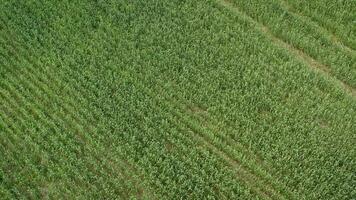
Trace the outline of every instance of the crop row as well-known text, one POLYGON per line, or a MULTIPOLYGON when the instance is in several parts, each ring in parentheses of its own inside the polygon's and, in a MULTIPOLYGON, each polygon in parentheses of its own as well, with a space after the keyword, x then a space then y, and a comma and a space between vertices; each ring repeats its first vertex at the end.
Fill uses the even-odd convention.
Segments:
POLYGON ((223 0, 219 2, 230 2, 253 19, 267 27, 272 34, 304 53, 308 55, 329 69, 331 74, 354 88, 356 87, 355 79, 356 81, 356 63, 355 50, 349 48, 338 41, 335 41, 335 37, 332 32, 328 31, 304 16, 291 11, 288 7, 287 1, 273 0, 263 2, 259 1, 251 1, 247 2, 239 1, 225 1, 223 0))
MULTIPOLYGON (((25 5, 19 4, 10 6, 3 17, 2 26, 14 32, 2 32, 2 71, 5 76, 1 83, 1 101, 6 101, 2 114, 2 125, 16 124, 16 120, 20 120, 22 125, 9 128, 3 137, 13 141, 5 142, 2 151, 16 154, 5 157, 17 168, 15 175, 19 175, 21 162, 33 155, 15 147, 22 142, 26 148, 25 137, 34 149, 49 157, 57 166, 47 166, 46 170, 54 170, 55 178, 63 181, 59 193, 88 196, 96 194, 105 196, 123 194, 133 188, 132 194, 144 193, 148 199, 154 194, 168 198, 257 198, 311 198, 339 198, 348 196, 352 183, 348 180, 352 173, 352 144, 349 139, 352 135, 355 105, 355 101, 339 87, 334 85, 335 81, 311 70, 287 51, 275 45, 248 20, 227 10, 213 2, 169 2, 151 1, 126 3, 102 2, 97 4, 85 3, 79 6, 66 2, 55 5, 44 2, 25 5), (126 166, 125 161, 132 163, 137 170, 127 169, 129 175, 121 175, 113 165, 126 166), (65 16, 59 20, 49 13, 55 7, 65 8, 56 14, 65 16), (133 180, 126 186, 122 182, 136 175, 142 186, 133 180), (29 130, 29 138, 24 134, 29 123, 36 128, 29 130), (76 178, 83 176, 78 187, 74 187, 76 178), (49 8, 43 9, 41 3, 45 3, 49 8), (21 18, 25 9, 28 16, 21 18)), ((30 176, 20 174, 18 178, 28 178, 27 182, 23 184, 6 176, 7 189, 19 188, 23 192, 38 187, 39 182, 33 182, 30 176)), ((32 157, 27 163, 33 168, 26 170, 40 179, 48 181, 50 177, 41 171, 36 172, 38 165, 32 157)))
MULTIPOLYGON (((41 78, 40 74, 37 74, 36 78, 41 78)), ((31 85, 31 82, 28 82, 24 85, 29 85, 27 84, 31 85)), ((11 91, 16 91, 16 89, 12 88, 12 89, 10 88, 11 91)), ((43 81, 46 83, 50 82, 49 80, 45 80, 47 81, 43 81)), ((69 145, 67 144, 68 145, 63 145, 63 147, 65 147, 69 145)), ((40 97, 38 97, 42 95, 38 95, 37 98, 41 98, 40 97)), ((49 79, 52 81, 54 81, 54 79, 49 79)), ((77 92, 80 91, 82 90, 77 90, 77 92)), ((50 91, 46 91, 49 93, 50 93, 50 91)), ((67 124, 69 121, 67 123, 63 123, 63 124, 67 124)), ((193 156, 196 157, 200 157, 198 156, 193 156)), ((39 67, 41 66, 37 66, 37 68, 39 67)), ((23 73, 25 72, 20 72, 23 73)), ((53 143, 55 142, 54 140, 53 143)), ((33 81, 35 81, 34 79, 33 81)), ((64 117, 63 115, 62 117, 64 117)), ((42 78, 43 80, 43 77, 42 78)))
POLYGON ((356 46, 355 39, 355 31, 353 28, 354 21, 353 21, 356 5, 355 1, 332 1, 332 2, 324 0, 316 1, 294 0, 287 0, 286 3, 288 3, 288 7, 295 12, 299 13, 306 16, 311 20, 314 21, 326 29, 330 32, 334 34, 334 38, 338 40, 347 46, 354 51, 356 46))

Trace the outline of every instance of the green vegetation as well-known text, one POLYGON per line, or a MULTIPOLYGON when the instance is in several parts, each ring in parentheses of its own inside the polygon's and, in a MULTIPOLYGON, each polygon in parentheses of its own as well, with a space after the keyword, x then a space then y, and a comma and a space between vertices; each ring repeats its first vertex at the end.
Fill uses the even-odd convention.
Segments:
POLYGON ((352 32, 352 13, 345 13, 356 9, 353 2, 342 7, 321 0, 302 6, 302 1, 262 0, 240 1, 234 0, 184 1, 180 0, 162 1, 158 0, 136 1, 61 1, 29 0, 25 1, 0 1, 0 66, 0 195, 2 199, 269 199, 351 199, 355 197, 356 135, 356 69, 355 36, 352 32))
POLYGON ((356 46, 356 31, 355 27, 356 21, 355 22, 356 14, 356 1, 350 1, 346 0, 334 1, 320 0, 316 1, 296 0, 286 0, 290 5, 291 9, 304 15, 310 18, 310 20, 315 22, 327 30, 335 35, 334 37, 339 40, 351 49, 355 50, 356 46))

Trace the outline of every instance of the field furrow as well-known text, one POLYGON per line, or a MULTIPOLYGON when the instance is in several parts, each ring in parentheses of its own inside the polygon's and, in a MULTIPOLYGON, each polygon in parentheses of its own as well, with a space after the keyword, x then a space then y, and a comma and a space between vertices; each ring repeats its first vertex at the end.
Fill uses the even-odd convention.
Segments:
POLYGON ((293 8, 288 2, 284 0, 280 0, 281 4, 284 8, 286 10, 301 18, 304 21, 307 23, 311 23, 323 32, 327 33, 332 41, 337 44, 340 48, 346 50, 348 54, 355 55, 356 51, 351 47, 347 44, 344 43, 340 38, 327 28, 323 26, 317 22, 311 19, 310 17, 306 16, 305 16, 293 8))
POLYGON ((306 16, 319 24, 341 40, 343 43, 355 52, 355 31, 353 28, 353 21, 352 21, 355 16, 354 12, 356 5, 354 1, 337 1, 331 2, 323 0, 316 1, 310 2, 302 0, 284 0, 292 9, 298 12, 302 15, 306 16))
POLYGON ((356 89, 352 86, 345 82, 336 78, 332 75, 329 67, 321 63, 313 58, 302 50, 294 47, 289 43, 273 34, 266 25, 260 23, 245 13, 244 13, 234 4, 227 0, 218 0, 219 4, 229 9, 238 15, 241 16, 249 22, 257 26, 258 30, 262 32, 278 46, 283 49, 287 50, 302 62, 313 69, 329 77, 334 79, 337 84, 351 95, 355 97, 356 95, 356 89))

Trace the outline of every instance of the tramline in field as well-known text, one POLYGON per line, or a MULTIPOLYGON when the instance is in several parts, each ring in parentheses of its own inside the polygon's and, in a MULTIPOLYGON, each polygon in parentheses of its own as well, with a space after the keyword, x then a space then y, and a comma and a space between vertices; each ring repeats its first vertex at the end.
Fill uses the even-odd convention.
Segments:
POLYGON ((356 64, 354 18, 356 3, 352 1, 258 0, 243 1, 233 0, 186 1, 62 1, 30 0, 21 2, 0 1, 0 14, 0 199, 339 199, 350 199, 354 196, 356 113, 356 64))

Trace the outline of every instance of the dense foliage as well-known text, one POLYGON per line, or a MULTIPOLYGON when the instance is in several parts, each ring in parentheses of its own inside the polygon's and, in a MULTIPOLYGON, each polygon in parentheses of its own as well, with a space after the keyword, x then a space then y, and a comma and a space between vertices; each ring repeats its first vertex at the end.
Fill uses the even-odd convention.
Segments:
POLYGON ((356 136, 356 62, 354 25, 355 1, 253 0, 247 1, 229 0, 190 1, 186 0, 106 1, 50 1, 42 0, 10 1, 0 0, 0 199, 28 198, 33 199, 286 199, 351 199, 355 196, 356 136))

